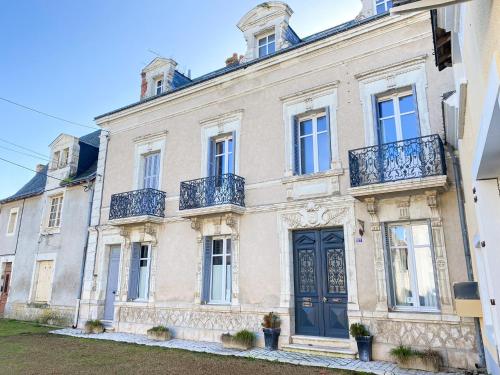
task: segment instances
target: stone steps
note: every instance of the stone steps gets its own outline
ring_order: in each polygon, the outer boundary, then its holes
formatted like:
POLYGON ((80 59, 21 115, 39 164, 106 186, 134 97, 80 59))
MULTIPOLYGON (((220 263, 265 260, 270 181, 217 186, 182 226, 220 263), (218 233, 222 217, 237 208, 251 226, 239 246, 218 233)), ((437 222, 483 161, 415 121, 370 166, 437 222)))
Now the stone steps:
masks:
POLYGON ((352 349, 350 339, 340 339, 325 337, 321 337, 298 335, 291 336, 291 343, 282 346, 282 349, 286 351, 303 353, 308 354, 352 359, 356 358, 357 351, 352 349))

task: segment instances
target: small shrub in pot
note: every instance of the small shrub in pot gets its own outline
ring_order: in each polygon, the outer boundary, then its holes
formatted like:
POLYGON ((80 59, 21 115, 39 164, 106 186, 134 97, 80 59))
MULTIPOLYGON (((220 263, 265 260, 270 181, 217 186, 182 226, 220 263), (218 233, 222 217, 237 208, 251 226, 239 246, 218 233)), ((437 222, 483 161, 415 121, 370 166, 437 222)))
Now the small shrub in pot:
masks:
POLYGON ((403 368, 427 371, 432 372, 438 372, 442 364, 442 357, 439 352, 431 349, 427 349, 423 351, 419 351, 411 348, 410 346, 400 345, 390 350, 391 356, 395 359, 399 366, 403 368))
POLYGON ((242 330, 233 335, 226 333, 221 335, 221 340, 223 347, 228 348, 242 350, 248 350, 254 346, 255 338, 255 333, 251 332, 247 330, 242 330))
POLYGON ((262 323, 265 341, 265 345, 266 349, 271 350, 277 350, 278 348, 279 337, 281 330, 280 325, 281 321, 278 315, 273 312, 271 312, 263 316, 263 321, 262 323))
POLYGON ((90 334, 92 333, 96 334, 103 333, 105 329, 103 323, 99 320, 89 320, 85 323, 84 330, 85 328, 85 333, 90 334))
POLYGON ((359 359, 366 362, 371 361, 372 357, 372 344, 373 338, 368 330, 363 324, 359 323, 353 323, 350 327, 350 334, 356 339, 358 350, 359 359))
POLYGON ((163 326, 156 326, 154 327, 153 327, 147 331, 147 335, 149 339, 160 341, 167 341, 171 339, 171 333, 167 327, 163 326))

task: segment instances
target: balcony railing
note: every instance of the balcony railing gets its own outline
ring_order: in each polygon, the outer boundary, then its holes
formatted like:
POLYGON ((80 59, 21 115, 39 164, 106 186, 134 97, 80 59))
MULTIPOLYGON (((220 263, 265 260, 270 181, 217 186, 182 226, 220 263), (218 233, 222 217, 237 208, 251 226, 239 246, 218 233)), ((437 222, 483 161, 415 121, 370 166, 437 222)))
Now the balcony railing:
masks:
POLYGON ((180 189, 180 196, 179 209, 183 210, 201 208, 219 205, 231 204, 244 207, 244 189, 245 179, 234 174, 229 173, 223 175, 204 178, 181 182, 180 189))
POLYGON ((165 192, 150 188, 132 191, 112 195, 111 199, 109 217, 110 220, 127 218, 141 216, 147 216, 164 217, 165 207, 165 192))
POLYGON ((349 151, 349 162, 351 187, 356 187, 373 184, 442 175, 446 175, 446 167, 443 144, 438 134, 416 138, 367 147, 349 151))

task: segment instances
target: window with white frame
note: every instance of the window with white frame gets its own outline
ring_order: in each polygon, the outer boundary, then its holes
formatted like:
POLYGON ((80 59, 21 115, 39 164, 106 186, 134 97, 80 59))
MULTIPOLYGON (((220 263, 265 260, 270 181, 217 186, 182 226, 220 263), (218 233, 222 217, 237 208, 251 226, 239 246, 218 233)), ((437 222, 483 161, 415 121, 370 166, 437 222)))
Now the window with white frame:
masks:
POLYGON ((304 116, 298 116, 295 120, 294 130, 295 166, 295 170, 296 174, 309 174, 323 171, 330 170, 331 158, 330 134, 328 117, 326 112, 325 111, 304 116))
POLYGON ((59 168, 63 168, 64 167, 68 164, 69 156, 69 148, 64 148, 61 153, 61 157, 59 163, 59 168))
POLYGON ((57 169, 59 165, 60 161, 60 151, 55 151, 52 158, 52 169, 57 169))
POLYGON ((375 6, 376 12, 374 13, 379 14, 384 13, 387 11, 391 8, 392 8, 393 4, 392 0, 375 0, 375 6))
POLYGON ((163 79, 158 79, 156 82, 156 95, 158 95, 162 93, 163 91, 163 79))
POLYGON ((48 222, 48 227, 51 228, 56 228, 60 226, 61 220, 61 212, 62 210, 63 196, 61 195, 57 196, 55 196, 50 198, 50 208, 48 222))
POLYGON ((228 135, 214 138, 212 142, 213 151, 213 161, 210 162, 213 163, 213 170, 211 174, 215 176, 220 176, 227 173, 234 173, 234 164, 233 145, 234 143, 232 134, 228 135))
POLYGON ((388 224, 386 230, 389 266, 391 277, 392 306, 398 310, 411 310, 434 311, 438 310, 438 299, 434 266, 434 259, 428 222, 407 222, 388 224))
POLYGON ((151 256, 151 244, 146 244, 134 243, 132 247, 131 256, 130 270, 128 294, 128 300, 147 300, 149 295, 150 276, 151 256))
POLYGON ((276 48, 275 47, 275 34, 273 33, 262 37, 258 38, 258 50, 259 54, 258 55, 259 57, 263 57, 275 52, 276 48))
POLYGON ((142 188, 146 188, 159 189, 160 164, 160 152, 158 151, 152 153, 146 154, 142 156, 143 172, 142 188))
POLYGON ((209 303, 216 304, 228 304, 231 302, 232 284, 232 256, 231 239, 227 237, 220 236, 214 237, 208 236, 204 238, 204 257, 203 274, 202 295, 201 302, 205 304, 209 303))
POLYGON ((12 208, 9 213, 9 216, 7 228, 7 235, 12 235, 15 233, 17 221, 18 213, 18 208, 12 208))
POLYGON ((405 91, 400 91, 387 95, 377 96, 377 130, 380 144, 405 140, 418 137, 420 136, 420 128, 416 101, 416 97, 413 91, 409 90, 405 91))

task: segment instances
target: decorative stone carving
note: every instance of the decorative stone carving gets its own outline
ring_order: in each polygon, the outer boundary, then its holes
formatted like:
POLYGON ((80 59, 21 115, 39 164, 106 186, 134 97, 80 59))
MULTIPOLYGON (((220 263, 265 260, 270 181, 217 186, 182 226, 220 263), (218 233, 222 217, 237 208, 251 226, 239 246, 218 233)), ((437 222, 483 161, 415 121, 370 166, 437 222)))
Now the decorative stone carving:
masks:
POLYGON ((408 197, 403 200, 398 201, 397 206, 398 204, 399 212, 399 219, 402 220, 409 220, 410 218, 410 209, 409 211, 410 205, 410 197, 408 197))
POLYGON ((285 214, 284 217, 290 228, 303 228, 343 224, 346 215, 348 211, 346 207, 335 210, 325 208, 312 202, 308 202, 307 206, 303 209, 296 213, 285 214))

